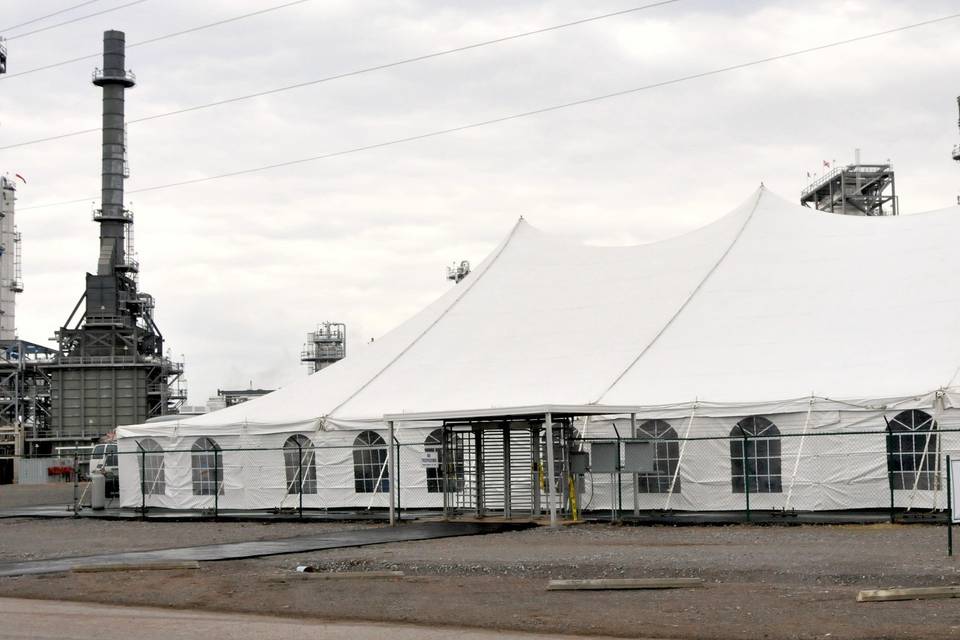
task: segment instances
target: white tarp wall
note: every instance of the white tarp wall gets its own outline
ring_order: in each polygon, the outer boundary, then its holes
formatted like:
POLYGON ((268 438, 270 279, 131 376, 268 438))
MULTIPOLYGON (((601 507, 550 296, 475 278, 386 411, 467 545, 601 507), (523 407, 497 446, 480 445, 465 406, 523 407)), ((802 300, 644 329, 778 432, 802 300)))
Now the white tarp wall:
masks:
MULTIPOLYGON (((891 505, 885 414, 891 420, 898 411, 812 411, 805 413, 765 414, 780 431, 779 492, 750 491, 751 510, 810 510, 885 509, 891 505)), ((741 417, 693 416, 667 419, 680 438, 689 435, 689 440, 679 442, 680 459, 673 492, 637 493, 637 506, 642 510, 709 511, 744 510, 746 493, 734 489, 730 434, 741 417)), ((223 493, 216 500, 219 509, 259 509, 298 508, 301 496, 288 492, 283 445, 291 433, 215 437, 221 451, 223 493)), ((353 442, 359 431, 328 432, 301 432, 314 442, 317 492, 302 495, 304 509, 362 509, 388 507, 388 493, 356 491, 353 442)), ((179 509, 213 509, 214 495, 194 495, 191 447, 198 436, 152 437, 163 449, 164 491, 146 495, 146 506, 179 509)), ((441 509, 443 494, 428 492, 424 441, 438 425, 420 425, 398 430, 399 501, 403 508, 441 509)), ((948 409, 937 415, 938 428, 930 446, 926 468, 943 476, 945 454, 960 456, 960 410, 948 409)), ((125 508, 141 506, 139 457, 135 438, 122 438, 120 447, 121 503, 125 508)), ((617 486, 610 475, 587 474, 580 508, 584 511, 607 511, 616 502, 617 486)), ((895 491, 895 507, 918 509, 944 508, 945 486, 937 483, 931 490, 921 482, 915 491, 908 479, 908 488, 895 491)), ((622 417, 576 424, 588 452, 592 440, 630 436, 630 419, 622 417)), ((630 511, 634 504, 632 474, 624 473, 619 476, 623 510, 630 511)), ((386 440, 387 429, 380 423, 367 426, 386 440)))

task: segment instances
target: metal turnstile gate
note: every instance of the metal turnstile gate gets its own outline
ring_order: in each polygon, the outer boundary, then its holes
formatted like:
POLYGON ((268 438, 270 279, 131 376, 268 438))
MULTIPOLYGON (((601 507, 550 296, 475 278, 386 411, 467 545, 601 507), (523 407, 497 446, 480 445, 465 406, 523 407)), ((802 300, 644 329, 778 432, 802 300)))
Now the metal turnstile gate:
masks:
MULTIPOLYGON (((501 515, 505 518, 538 516, 548 510, 547 497, 546 444, 544 431, 540 424, 512 423, 508 425, 488 425, 464 427, 448 427, 446 431, 444 459, 455 463, 442 465, 452 491, 445 496, 445 507, 448 512, 478 515, 501 515)), ((567 484, 568 455, 571 430, 568 425, 558 424, 554 431, 555 474, 553 478, 557 511, 567 510, 568 500, 567 484)))

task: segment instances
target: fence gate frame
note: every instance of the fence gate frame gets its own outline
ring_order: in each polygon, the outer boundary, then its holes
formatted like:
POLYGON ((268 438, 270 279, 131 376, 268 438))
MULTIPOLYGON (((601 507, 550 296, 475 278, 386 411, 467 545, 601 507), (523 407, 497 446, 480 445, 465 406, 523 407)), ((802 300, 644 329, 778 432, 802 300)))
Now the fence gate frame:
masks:
POLYGON ((581 412, 526 412, 476 416, 453 416, 416 414, 388 415, 383 418, 391 427, 400 422, 429 420, 442 422, 441 456, 437 463, 443 496, 443 515, 448 519, 457 516, 480 518, 495 515, 508 519, 517 517, 534 518, 549 513, 551 525, 556 525, 558 513, 566 511, 570 496, 568 489, 569 455, 574 433, 574 420, 581 412))
MULTIPOLYGON (((590 404, 580 405, 547 404, 508 408, 435 412, 386 414, 381 418, 393 429, 395 423, 416 422, 441 422, 445 433, 456 428, 462 431, 467 426, 471 432, 498 429, 503 430, 505 423, 510 429, 510 440, 514 439, 512 424, 525 424, 527 432, 531 434, 531 442, 554 442, 557 438, 558 427, 572 426, 574 419, 589 416, 634 414, 641 409, 631 406, 590 404), (534 440, 532 427, 541 427, 545 437, 534 440)), ((537 479, 534 483, 533 500, 535 513, 549 512, 551 526, 558 526, 558 506, 567 492, 558 489, 556 480, 558 469, 562 474, 564 460, 557 461, 555 447, 545 445, 543 453, 547 461, 544 469, 543 460, 536 460, 541 447, 533 445, 534 457, 531 467, 536 463, 537 479), (546 495, 542 496, 539 488, 541 472, 549 481, 545 482, 546 495), (546 497, 546 509, 542 503, 546 497)), ((560 448, 564 459, 569 452, 565 435, 569 430, 560 427, 559 441, 565 445, 560 448)), ((477 509, 478 515, 482 515, 483 482, 478 482, 475 494, 481 499, 477 509)), ((480 452, 482 458, 482 437, 475 436, 474 453, 480 452)), ((445 493, 444 504, 445 516, 450 517, 449 502, 445 493)), ((478 466, 481 481, 485 466, 482 459, 478 466)), ((445 483, 449 465, 444 464, 445 483)), ((511 498, 516 484, 510 483, 511 498)), ((445 447, 448 438, 444 436, 445 447)))

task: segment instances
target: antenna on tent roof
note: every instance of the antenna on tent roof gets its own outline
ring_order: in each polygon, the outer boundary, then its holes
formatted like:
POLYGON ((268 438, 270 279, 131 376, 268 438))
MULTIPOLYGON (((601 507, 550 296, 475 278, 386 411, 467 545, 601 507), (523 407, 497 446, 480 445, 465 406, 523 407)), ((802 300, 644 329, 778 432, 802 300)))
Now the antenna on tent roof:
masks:
POLYGON ((471 271, 471 267, 469 261, 463 259, 458 266, 455 262, 453 266, 447 268, 447 279, 457 283, 461 282, 471 271))

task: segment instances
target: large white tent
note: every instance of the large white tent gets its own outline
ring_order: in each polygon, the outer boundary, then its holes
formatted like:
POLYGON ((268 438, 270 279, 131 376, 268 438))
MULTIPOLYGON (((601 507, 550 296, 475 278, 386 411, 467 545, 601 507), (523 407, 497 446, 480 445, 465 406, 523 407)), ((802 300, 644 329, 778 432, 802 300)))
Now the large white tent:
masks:
MULTIPOLYGON (((198 417, 118 428, 121 451, 134 451, 145 438, 166 452, 164 490, 148 495, 151 506, 207 507, 212 496, 195 494, 189 451, 198 438, 211 438, 224 448, 280 448, 292 434, 301 434, 318 447, 345 445, 317 463, 328 473, 308 506, 364 506, 385 504, 383 497, 356 494, 349 448, 358 430, 384 431, 386 420, 396 421, 400 442, 421 441, 443 418, 530 414, 537 408, 562 407, 570 414, 607 416, 580 427, 604 435, 624 413, 669 422, 680 436, 727 436, 742 417, 767 416, 782 433, 857 430, 881 432, 900 411, 922 408, 942 429, 957 425, 957 379, 960 366, 960 293, 951 280, 960 270, 960 212, 958 207, 907 216, 872 218, 826 214, 791 203, 761 188, 742 205, 705 227, 670 240, 628 247, 589 246, 538 230, 521 219, 501 244, 469 276, 428 307, 374 343, 353 349, 349 358, 262 398, 198 417)), ((883 438, 846 444, 794 437, 782 443, 784 485, 756 498, 758 508, 873 508, 889 486, 883 438)), ((731 493, 728 443, 720 441, 691 447, 675 475, 682 483, 682 491, 670 490, 670 508, 740 508, 740 498, 731 493)), ((222 507, 277 507, 286 501, 283 458, 276 452, 236 452, 233 467, 225 450, 222 507)), ((134 456, 121 456, 122 504, 139 506, 141 498, 134 456)), ((911 500, 935 504, 937 487, 913 484, 911 500)), ((936 458, 960 440, 945 432, 929 455, 936 458)), ((664 495, 638 497, 643 507, 664 508, 664 495)))

